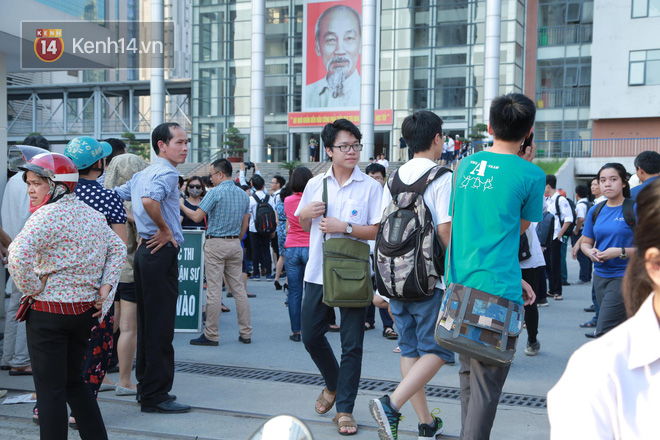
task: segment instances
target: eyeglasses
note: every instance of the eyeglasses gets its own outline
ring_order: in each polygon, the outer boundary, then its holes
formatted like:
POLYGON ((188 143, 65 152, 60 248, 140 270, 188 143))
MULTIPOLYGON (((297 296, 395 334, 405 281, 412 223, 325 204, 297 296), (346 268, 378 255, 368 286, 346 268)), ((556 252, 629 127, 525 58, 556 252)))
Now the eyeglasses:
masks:
POLYGON ((340 151, 345 153, 349 151, 352 148, 355 152, 359 152, 363 148, 362 144, 356 143, 358 144, 346 145, 335 145, 335 147, 339 148, 340 151))
POLYGON ((212 173, 209 175, 210 178, 214 176, 215 175, 220 173, 221 172, 217 171, 212 173))
POLYGON ((201 185, 188 185, 187 188, 192 189, 201 189, 204 187, 201 185))

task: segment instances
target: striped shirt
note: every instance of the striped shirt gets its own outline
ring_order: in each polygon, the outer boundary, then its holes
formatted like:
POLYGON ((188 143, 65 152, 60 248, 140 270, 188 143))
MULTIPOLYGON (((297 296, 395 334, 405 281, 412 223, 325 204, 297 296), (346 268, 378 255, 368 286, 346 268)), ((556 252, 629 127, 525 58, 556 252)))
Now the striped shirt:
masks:
POLYGON ((123 242, 109 227, 104 216, 77 199, 74 194, 66 194, 61 200, 41 207, 31 216, 17 237, 11 242, 8 268, 16 285, 24 295, 33 295, 36 301, 68 303, 88 303, 94 301, 101 286, 105 284, 113 286, 107 300, 103 304, 102 319, 112 305, 115 291, 126 256, 126 248, 123 242), (40 276, 49 275, 44 290, 38 293, 42 286, 40 276))
POLYGON ((144 239, 151 239, 159 229, 147 213, 142 202, 142 198, 149 198, 159 203, 164 221, 170 229, 175 240, 181 245, 184 241, 180 218, 178 181, 179 173, 171 163, 162 157, 158 157, 152 165, 140 172, 135 174, 131 180, 123 185, 114 189, 121 198, 132 202, 133 213, 139 236, 144 239))
POLYGON ((241 227, 244 216, 249 214, 249 197, 242 189, 235 185, 233 181, 229 180, 221 183, 215 187, 211 188, 199 205, 199 208, 208 214, 208 219, 207 234, 215 237, 236 236, 240 235, 241 227))
POLYGON ((94 307, 95 302, 81 302, 69 303, 46 301, 36 301, 32 304, 31 309, 44 312, 57 314, 70 315, 79 315, 84 313, 94 307))

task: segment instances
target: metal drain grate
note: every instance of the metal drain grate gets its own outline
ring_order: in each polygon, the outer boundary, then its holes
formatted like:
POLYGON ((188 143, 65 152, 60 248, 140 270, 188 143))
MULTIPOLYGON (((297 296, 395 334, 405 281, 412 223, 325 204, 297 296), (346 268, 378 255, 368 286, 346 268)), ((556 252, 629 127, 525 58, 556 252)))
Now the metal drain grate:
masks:
MULTIPOLYGON (((242 367, 215 365, 186 362, 175 362, 175 368, 177 372, 242 379, 260 380, 296 384, 316 386, 323 386, 324 382, 321 376, 317 374, 303 373, 242 367)), ((546 397, 517 394, 503 393, 499 404, 513 406, 537 408, 541 409, 546 408, 546 397)), ((360 379, 360 389, 364 391, 373 391, 385 393, 392 393, 396 388, 399 382, 371 379, 360 379)), ((460 388, 427 385, 426 390, 427 396, 456 400, 460 400, 460 388)))

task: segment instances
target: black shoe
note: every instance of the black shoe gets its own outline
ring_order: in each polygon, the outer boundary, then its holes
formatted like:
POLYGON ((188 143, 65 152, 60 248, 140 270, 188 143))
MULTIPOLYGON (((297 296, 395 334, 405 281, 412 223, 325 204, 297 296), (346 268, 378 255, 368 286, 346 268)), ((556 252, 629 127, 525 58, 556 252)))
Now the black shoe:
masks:
POLYGON ((537 306, 540 307, 548 307, 549 305, 547 298, 543 298, 545 299, 539 300, 537 302, 537 306))
MULTIPOLYGON (((175 401, 177 400, 177 396, 172 394, 168 394, 170 400, 175 401)), ((136 394, 136 400, 139 404, 141 401, 141 394, 137 393, 139 394, 136 394)))
POLYGON ((299 333, 293 333, 295 334, 291 334, 289 337, 290 340, 296 342, 301 342, 301 334, 299 333))
POLYGON ((226 295, 227 298, 232 298, 233 296, 234 295, 230 292, 229 291, 226 295))
POLYGON ((569 286, 572 284, 567 281, 562 281, 562 286, 569 286))
POLYGON ((275 289, 278 290, 282 290, 282 286, 278 280, 275 280, 274 283, 275 289))
POLYGON ((250 298, 255 298, 257 295, 256 294, 248 293, 247 292, 247 297, 250 298))
POLYGON ((240 336, 238 337, 238 341, 244 344, 250 344, 251 342, 251 338, 244 338, 240 336))
POLYGON ((220 342, 216 341, 213 341, 206 338, 204 334, 203 333, 200 337, 193 339, 190 340, 190 345, 207 346, 218 346, 220 342))
POLYGON ((8 371, 11 370, 11 366, 7 365, 2 365, 1 367, 0 365, 0 370, 4 371, 8 371))
POLYGON ((594 313, 595 311, 595 307, 596 306, 592 305, 588 307, 583 309, 585 312, 594 313))
POLYGON ((142 405, 141 412, 150 413, 155 413, 155 412, 168 414, 179 413, 185 413, 191 411, 191 406, 182 404, 176 402, 171 398, 157 405, 153 406, 146 406, 142 405))

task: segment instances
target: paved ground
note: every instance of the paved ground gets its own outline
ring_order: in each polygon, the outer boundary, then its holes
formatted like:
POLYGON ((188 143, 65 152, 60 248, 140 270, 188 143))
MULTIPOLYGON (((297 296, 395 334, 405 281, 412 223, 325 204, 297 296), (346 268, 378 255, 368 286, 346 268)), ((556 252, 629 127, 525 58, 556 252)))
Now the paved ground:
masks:
MULTIPOLYGON (((316 439, 339 438, 331 421, 334 412, 321 416, 314 412, 314 402, 322 387, 318 383, 318 373, 301 343, 291 342, 288 338, 290 331, 284 296, 268 282, 250 282, 248 288, 258 297, 250 300, 254 332, 252 345, 237 342, 238 332, 233 299, 226 299, 225 303, 233 311, 222 315, 220 323, 221 341, 218 347, 193 347, 187 342, 195 335, 178 333, 175 337, 177 369, 173 391, 179 401, 194 406, 191 413, 179 415, 142 414, 134 400, 128 397, 116 397, 113 392, 100 393, 99 401, 111 439, 246 439, 269 417, 280 414, 292 414, 304 420, 316 439)), ((535 357, 524 356, 524 333, 504 391, 514 398, 526 395, 535 400, 543 399, 562 374, 570 354, 587 341, 578 325, 591 317, 581 309, 590 304, 590 286, 565 286, 563 301, 550 300, 550 307, 540 309, 540 330, 541 352, 535 357)), ((396 343, 381 336, 382 326, 377 317, 377 330, 366 332, 362 377, 363 384, 357 399, 354 415, 361 428, 356 438, 377 438, 375 423, 368 411, 368 401, 383 394, 379 389, 399 379, 399 355, 393 353, 396 343)), ((492 435, 494 439, 544 439, 549 437, 549 425, 545 408, 500 404, 492 435)), ((30 421, 32 405, 0 405, 0 439, 38 439, 38 427, 30 421)), ((442 438, 458 438, 460 431, 460 402, 454 398, 433 397, 429 399, 431 408, 439 407, 446 427, 442 438)), ((31 377, 10 377, 4 370, 0 375, 0 389, 8 389, 10 396, 34 389, 31 377)), ((431 382, 433 386, 455 392, 458 385, 458 365, 443 367, 431 382)), ((405 417, 400 426, 400 437, 406 439, 416 438, 417 418, 408 403, 402 410, 405 417)), ((577 280, 577 264, 569 260, 569 281, 577 280)), ((339 350, 339 334, 329 333, 329 340, 339 350)), ((78 434, 70 430, 71 438, 78 438, 78 434)))

